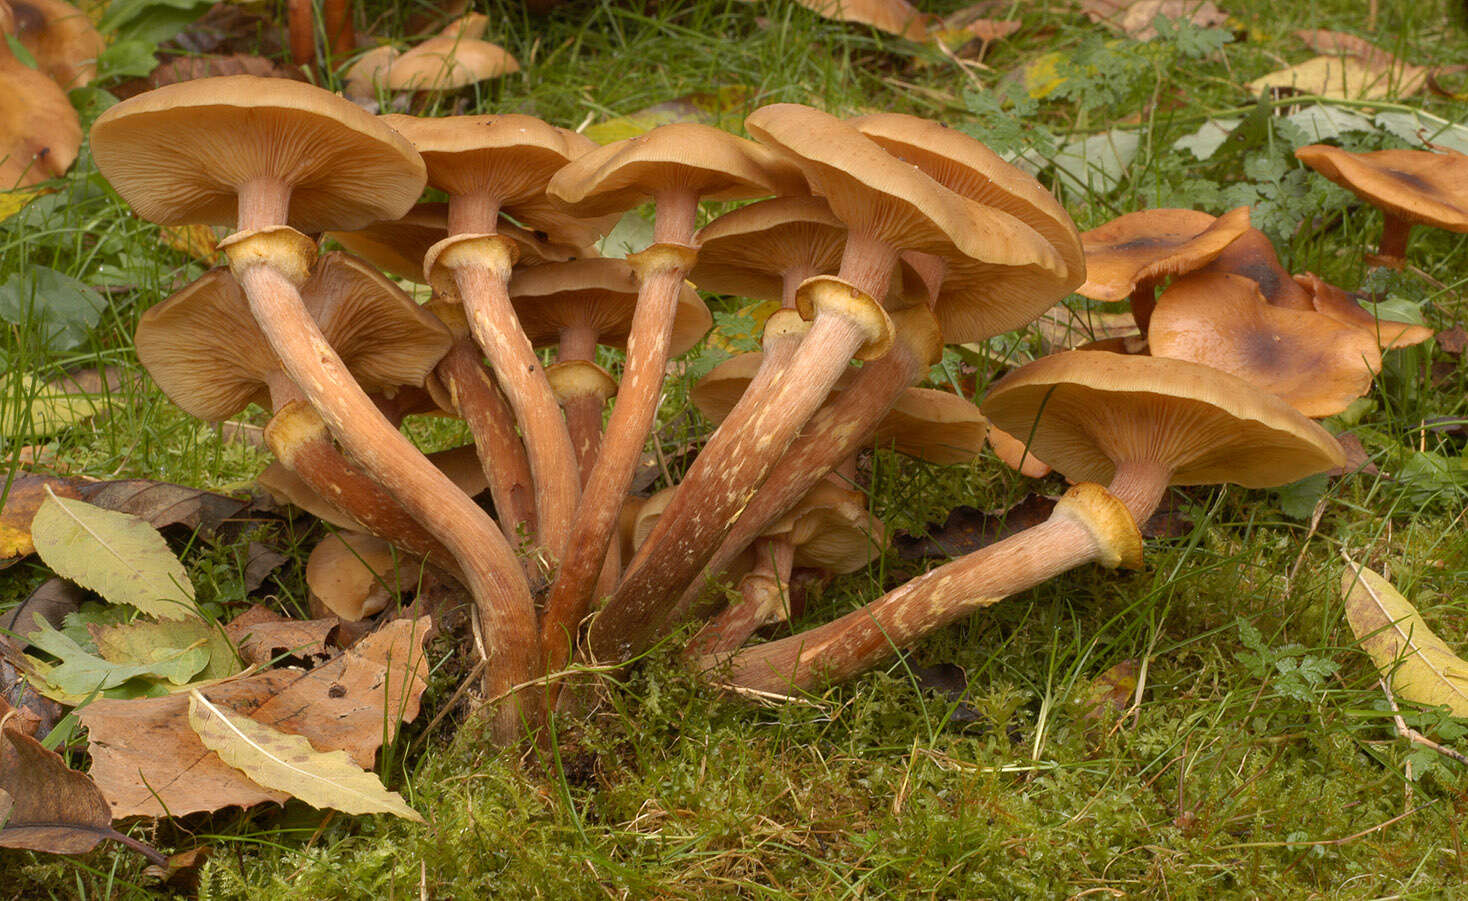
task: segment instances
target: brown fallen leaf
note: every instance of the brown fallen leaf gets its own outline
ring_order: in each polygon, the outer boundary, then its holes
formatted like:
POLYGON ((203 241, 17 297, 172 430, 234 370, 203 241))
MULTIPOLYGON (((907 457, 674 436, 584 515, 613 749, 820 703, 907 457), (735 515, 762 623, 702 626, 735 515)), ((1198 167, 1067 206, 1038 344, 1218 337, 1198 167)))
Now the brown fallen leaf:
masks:
MULTIPOLYGON (((0 506, 0 559, 25 556, 36 552, 30 533, 31 523, 40 504, 45 500, 47 486, 59 497, 81 499, 81 494, 71 481, 49 477, 20 474, 12 480, 0 506)), ((5 487, 0 479, 0 489, 5 487)))
POLYGON ((1345 453, 1345 462, 1342 466, 1326 471, 1327 475, 1334 478, 1358 473, 1369 476, 1379 475, 1379 469, 1371 462, 1359 438, 1348 430, 1335 436, 1345 453))
POLYGON ((153 864, 144 869, 145 875, 166 885, 171 888, 193 895, 197 892, 199 886, 202 866, 212 856, 212 846, 203 845, 168 856, 163 865, 153 864))
POLYGON ((1159 35, 1153 24, 1159 15, 1175 22, 1185 20, 1200 28, 1212 28, 1227 24, 1228 16, 1209 0, 1082 0, 1082 11, 1092 21, 1112 28, 1140 41, 1147 41, 1159 35))
POLYGON ((1451 328, 1439 333, 1436 338, 1438 348, 1448 355, 1460 356, 1468 346, 1468 332, 1460 322, 1451 328))
POLYGON ((254 592, 263 584, 265 579, 288 560, 286 556, 263 544, 256 542, 250 542, 246 551, 246 560, 242 575, 242 581, 245 592, 254 592))
POLYGON ((1138 660, 1128 658, 1112 666, 1094 678, 1082 704, 1081 720, 1109 724, 1128 709, 1133 702, 1137 688, 1140 669, 1138 660))
POLYGON ((247 75, 304 81, 305 77, 299 69, 282 66, 271 60, 253 55, 236 53, 223 55, 207 54, 176 57, 163 62, 146 77, 127 80, 113 89, 118 97, 125 99, 166 85, 209 77, 237 75, 247 75))
MULTIPOLYGON (((304 736, 318 751, 344 750, 358 766, 371 767, 384 738, 391 739, 399 723, 415 719, 429 669, 421 647, 430 625, 426 617, 416 620, 392 620, 347 651, 310 671, 285 667, 228 680, 199 690, 207 699, 281 731, 304 736)), ((178 694, 160 698, 96 701, 76 712, 91 738, 92 775, 111 806, 114 818, 133 816, 160 817, 286 800, 286 794, 261 788, 204 747, 188 724, 188 696, 178 694)))
POLYGON ((163 854, 111 828, 111 814, 100 790, 87 775, 67 768, 61 757, 15 727, 15 711, 0 699, 0 792, 9 798, 10 810, 0 830, 0 846, 59 854, 84 854, 108 838, 148 857, 153 863, 164 863, 163 854))
POLYGON ((224 626, 225 633, 238 649, 241 657, 247 664, 263 666, 270 664, 282 655, 303 660, 326 657, 328 653, 327 642, 329 634, 336 623, 335 619, 319 619, 304 621, 287 619, 259 604, 252 606, 224 626))
POLYGON ((177 525, 208 533, 245 508, 247 501, 177 484, 141 479, 90 483, 80 487, 81 498, 98 507, 137 516, 156 528, 177 525))

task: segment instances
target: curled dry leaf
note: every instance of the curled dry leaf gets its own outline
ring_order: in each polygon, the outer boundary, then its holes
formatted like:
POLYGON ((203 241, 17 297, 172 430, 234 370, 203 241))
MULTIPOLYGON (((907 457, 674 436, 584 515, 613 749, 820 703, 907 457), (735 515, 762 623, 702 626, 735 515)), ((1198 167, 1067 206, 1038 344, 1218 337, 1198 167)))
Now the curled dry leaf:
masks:
POLYGON ((82 499, 97 507, 136 516, 156 528, 179 524, 193 530, 210 532, 245 508, 247 501, 181 485, 144 479, 125 480, 90 483, 78 486, 82 499))
MULTIPOLYGON (((426 687, 428 666, 421 648, 431 623, 426 618, 392 621, 344 653, 311 670, 283 668, 233 678, 199 690, 205 698, 280 731, 303 736, 318 750, 343 750, 360 767, 370 767, 382 742, 395 734, 398 723, 411 721, 419 713, 419 698, 426 687)), ((100 700, 76 711, 89 733, 92 774, 111 806, 113 816, 179 816, 187 813, 286 800, 286 793, 260 787, 206 748, 188 724, 187 697, 182 694, 126 701, 100 700)))
POLYGON ((327 638, 336 623, 334 619, 320 619, 305 621, 287 619, 258 604, 252 606, 225 626, 224 631, 235 644, 244 660, 251 665, 268 665, 281 655, 304 660, 328 655, 327 638))
POLYGON ((1091 21, 1108 26, 1140 41, 1150 40, 1158 35, 1153 23, 1158 15, 1174 21, 1188 21, 1201 28, 1212 28, 1227 24, 1228 16, 1209 0, 1082 0, 1082 10, 1091 21))
POLYGON ((1393 692, 1402 699, 1426 705, 1446 705, 1454 717, 1468 717, 1468 663, 1454 653, 1453 649, 1430 629, 1412 604, 1379 574, 1347 559, 1342 581, 1346 616, 1356 637, 1383 676, 1390 676, 1393 692))
POLYGON ((322 752, 314 749, 304 737, 280 731, 210 702, 195 690, 189 694, 188 720, 205 747, 259 784, 280 790, 318 808, 334 808, 349 813, 391 813, 420 823, 424 819, 397 794, 386 789, 376 775, 354 764, 343 751, 322 752))
POLYGON ((1405 98, 1419 92, 1426 83, 1429 68, 1411 64, 1357 36, 1338 32, 1315 30, 1295 33, 1308 45, 1322 55, 1255 80, 1248 85, 1254 95, 1266 89, 1290 89, 1298 92, 1339 99, 1369 99, 1385 97, 1405 98))

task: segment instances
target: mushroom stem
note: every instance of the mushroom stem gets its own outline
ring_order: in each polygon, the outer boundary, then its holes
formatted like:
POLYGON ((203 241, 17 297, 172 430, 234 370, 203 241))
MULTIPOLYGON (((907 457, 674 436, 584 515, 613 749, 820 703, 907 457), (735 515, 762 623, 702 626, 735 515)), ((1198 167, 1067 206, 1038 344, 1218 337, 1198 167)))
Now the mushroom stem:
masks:
POLYGON ((499 209, 501 205, 499 198, 493 194, 481 192, 453 196, 448 204, 447 217, 447 231, 449 235, 466 234, 497 234, 499 209))
POLYGON ((741 579, 739 585, 740 599, 729 605, 698 632, 684 651, 684 656, 693 661, 706 655, 733 653, 738 650, 760 628, 789 619, 788 591, 795 551, 791 542, 780 536, 772 536, 755 543, 756 561, 754 568, 741 579))
POLYGON ((473 436, 476 452, 489 483, 494 506, 504 534, 513 548, 533 538, 535 517, 531 473, 524 445, 514 429, 513 414, 498 388, 492 374, 482 363, 478 348, 465 337, 457 341, 438 365, 436 372, 448 389, 459 414, 463 417, 473 436))
MULTIPOLYGON (((602 439, 603 411, 606 401, 600 394, 578 393, 561 399, 568 429, 576 456, 583 489, 599 456, 602 439)), ((596 328, 586 324, 581 324, 561 329, 558 350, 558 362, 578 362, 594 363, 598 336, 596 328)))
POLYGON ((315 60, 315 19, 313 3, 309 0, 287 0, 288 40, 292 64, 301 67, 313 65, 315 60))
POLYGON ((356 44, 356 37, 352 19, 350 0, 323 0, 323 27, 326 38, 328 66, 354 52, 356 44))
POLYGON ((1126 461, 1118 464, 1107 490, 1125 505, 1139 529, 1147 522, 1156 510, 1167 490, 1173 470, 1161 464, 1148 461, 1126 461))
MULTIPOLYGON (((875 666, 898 651, 970 613, 1086 563, 1099 562, 1108 567, 1140 565, 1141 540, 1126 509, 1102 487, 1083 482, 1066 493, 1048 520, 926 573, 842 618, 793 636, 753 647, 734 656, 722 684, 740 689, 789 694, 814 690, 847 679, 875 666)), ((723 662, 711 656, 704 658, 705 665, 716 666, 723 662)))
POLYGON ((284 180, 273 176, 258 176, 240 186, 238 190, 238 219, 237 232, 242 233, 287 222, 292 186, 284 180))
POLYGON ((1406 253, 1410 231, 1414 223, 1388 212, 1384 212, 1383 230, 1378 252, 1382 264, 1401 269, 1405 264, 1406 253))
POLYGON ((385 420, 350 374, 302 304, 295 286, 270 263, 253 262, 237 267, 236 276, 248 297, 253 315, 286 370, 348 454, 395 496, 408 512, 447 547, 459 563, 477 606, 487 663, 486 688, 492 698, 505 700, 492 713, 491 731, 496 739, 509 744, 529 729, 537 732, 545 712, 538 688, 516 689, 541 674, 534 609, 524 574, 496 524, 385 420))
POLYGON ((1130 295, 1129 302, 1134 321, 1138 329, 1144 336, 1147 332, 1151 317, 1156 305, 1156 279, 1143 279, 1136 286, 1130 295))

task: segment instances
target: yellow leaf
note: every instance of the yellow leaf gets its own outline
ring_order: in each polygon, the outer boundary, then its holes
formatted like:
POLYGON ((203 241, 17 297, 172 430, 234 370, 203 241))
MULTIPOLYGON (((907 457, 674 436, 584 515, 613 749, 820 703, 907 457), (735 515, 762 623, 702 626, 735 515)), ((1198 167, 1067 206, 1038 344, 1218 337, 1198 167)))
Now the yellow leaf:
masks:
POLYGON ((222 760, 265 788, 283 791, 318 808, 333 808, 349 813, 391 813, 416 822, 424 820, 398 793, 387 790, 376 775, 355 765, 344 751, 318 752, 304 736, 285 733, 211 703, 198 691, 190 692, 189 723, 205 746, 217 753, 222 760))
POLYGON ((1248 85, 1254 95, 1266 89, 1291 89, 1303 93, 1338 99, 1372 99, 1390 96, 1404 98, 1418 92, 1425 84, 1427 72, 1425 68, 1402 63, 1393 67, 1352 55, 1339 56, 1321 56, 1259 78, 1248 85))
POLYGON ((39 191, 11 191, 7 192, 0 192, 0 221, 7 219, 17 213, 28 203, 43 192, 39 191))
POLYGON ((1060 70, 1063 57, 1059 51, 1040 55, 1022 69, 1022 78, 1024 87, 1029 96, 1034 99, 1042 99, 1049 96, 1067 80, 1067 76, 1061 74, 1060 70))
POLYGON ((1447 705, 1454 716, 1468 718, 1468 663, 1456 655, 1450 646, 1431 631, 1414 607, 1382 576, 1347 559, 1347 566, 1342 579, 1346 616, 1358 640, 1383 675, 1390 675, 1394 692, 1403 699, 1427 705, 1447 705))
POLYGON ((582 133, 598 143, 606 144, 640 135, 658 126, 680 122, 691 122, 711 125, 728 130, 737 130, 748 102, 753 93, 750 88, 740 85, 728 85, 711 92, 694 93, 650 106, 625 116, 620 116, 588 126, 582 133))
POLYGON ((194 224, 177 226, 164 226, 160 228, 159 239, 163 245, 186 254, 195 259, 210 265, 214 265, 220 262, 222 256, 216 248, 219 238, 209 226, 194 224))
POLYGON ((733 320, 738 326, 732 326, 727 323, 715 328, 708 334, 706 341, 709 346, 717 347, 731 353, 740 353, 748 351, 751 341, 757 348, 766 321, 773 312, 781 308, 780 301, 763 301, 740 308, 736 314, 741 320, 746 318, 752 322, 748 329, 740 327, 743 323, 738 320, 733 320))

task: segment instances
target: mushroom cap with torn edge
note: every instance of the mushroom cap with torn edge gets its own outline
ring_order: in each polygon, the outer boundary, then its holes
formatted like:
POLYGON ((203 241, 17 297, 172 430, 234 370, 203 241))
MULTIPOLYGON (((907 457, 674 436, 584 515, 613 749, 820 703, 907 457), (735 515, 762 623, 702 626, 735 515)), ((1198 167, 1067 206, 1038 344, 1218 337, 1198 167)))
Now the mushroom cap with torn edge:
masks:
POLYGON ((1239 207, 1218 217, 1200 211, 1183 209, 1151 209, 1123 215, 1081 235, 1086 257, 1086 280, 1077 290, 1082 296, 1103 301, 1126 300, 1141 283, 1194 270, 1214 259, 1249 228, 1249 207, 1239 207))
POLYGON ((281 180, 291 186, 288 224, 301 232, 360 228, 376 221, 400 218, 418 200, 427 179, 423 161, 406 139, 352 102, 317 87, 290 80, 242 75, 200 79, 168 85, 115 104, 98 117, 90 132, 92 152, 103 175, 141 217, 159 224, 236 226, 239 188, 256 179, 281 180))
POLYGON ((1250 488, 1276 487, 1344 464, 1344 453, 1331 435, 1282 400, 1228 373, 1195 363, 1158 357, 1118 355, 1099 351, 1070 351, 1039 359, 1011 372, 992 386, 981 408, 992 424, 1012 434, 1027 436, 1034 453, 1072 481, 1110 484, 1119 464, 1137 462, 1159 465, 1171 472, 1170 485, 1234 483, 1250 488))

